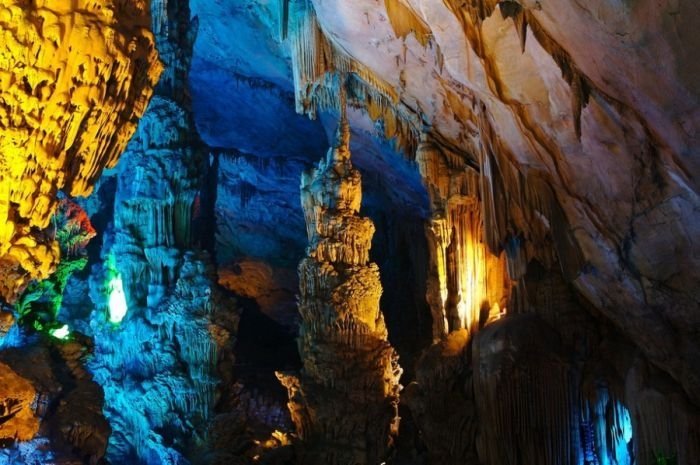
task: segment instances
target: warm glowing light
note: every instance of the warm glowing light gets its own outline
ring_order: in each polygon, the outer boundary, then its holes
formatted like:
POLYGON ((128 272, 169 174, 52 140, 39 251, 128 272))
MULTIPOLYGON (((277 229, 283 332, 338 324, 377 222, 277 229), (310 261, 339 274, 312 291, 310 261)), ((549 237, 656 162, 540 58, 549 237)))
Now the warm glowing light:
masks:
POLYGON ((110 321, 113 323, 120 323, 125 316, 128 310, 125 294, 124 293, 122 280, 120 274, 118 274, 112 278, 109 284, 109 303, 110 321))
POLYGON ((480 327, 505 316, 505 306, 510 290, 511 284, 508 278, 504 253, 493 255, 483 241, 483 226, 477 201, 465 201, 451 206, 447 216, 434 219, 431 226, 436 238, 436 249, 435 258, 438 275, 439 290, 446 322, 445 327, 452 331, 462 328, 466 329, 471 333, 480 327))
POLYGON ((54 337, 58 339, 64 340, 67 339, 70 334, 69 328, 68 325, 65 325, 60 328, 53 329, 49 331, 49 334, 54 337))

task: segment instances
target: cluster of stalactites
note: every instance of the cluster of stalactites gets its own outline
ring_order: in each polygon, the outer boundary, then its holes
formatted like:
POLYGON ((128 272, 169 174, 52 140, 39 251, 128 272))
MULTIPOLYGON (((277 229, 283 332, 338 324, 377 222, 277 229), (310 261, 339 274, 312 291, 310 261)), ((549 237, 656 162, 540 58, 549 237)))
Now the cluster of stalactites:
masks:
POLYGON ((56 243, 40 231, 47 228, 57 204, 58 192, 62 190, 73 196, 89 194, 102 169, 114 165, 135 129, 135 122, 143 113, 161 70, 149 25, 149 13, 141 2, 45 1, 29 3, 16 0, 3 0, 0 4, 0 87, 3 103, 0 107, 0 271, 0 297, 12 302, 30 279, 45 279, 57 264, 59 252, 56 243))
POLYGON ((190 0, 151 0, 152 27, 158 51, 165 66, 156 89, 156 94, 170 99, 185 107, 189 107, 189 92, 184 91, 188 85, 188 78, 198 26, 197 18, 191 18, 190 7, 190 0))
POLYGON ((302 177, 301 198, 307 222, 309 241, 307 256, 299 264, 300 286, 299 308, 302 319, 299 337, 299 348, 304 367, 300 376, 278 375, 290 394, 289 407, 300 438, 302 464, 379 464, 386 456, 398 426, 397 411, 400 369, 397 355, 387 340, 387 331, 379 305, 382 290, 377 266, 369 261, 369 253, 374 227, 369 219, 360 217, 361 183, 359 172, 350 163, 348 122, 343 118, 339 127, 336 143, 316 169, 302 177))
POLYGON ((416 160, 430 196, 433 214, 426 230, 431 258, 431 273, 429 278, 427 299, 432 311, 434 323, 433 334, 436 340, 455 330, 465 329, 472 333, 489 322, 499 318, 506 309, 512 285, 509 277, 504 253, 494 253, 484 238, 483 197, 478 173, 464 165, 463 159, 441 149, 438 145, 423 137, 416 154, 416 160))
MULTIPOLYGON (((508 258, 507 263, 510 277, 522 289, 527 265, 533 258, 549 269, 558 263, 566 279, 573 280, 583 266, 583 255, 571 230, 566 226, 567 222, 556 192, 547 178, 534 174, 524 174, 509 159, 509 151, 503 147, 489 116, 483 113, 477 118, 480 140, 474 157, 479 165, 478 187, 481 201, 485 241, 493 251, 505 250, 508 258)), ((518 307, 526 307, 523 296, 517 293, 518 307)), ((517 308, 521 312, 527 308, 517 308)))
POLYGON ((297 112, 315 118, 319 110, 340 108, 340 81, 338 75, 348 76, 342 85, 347 91, 350 103, 366 110, 372 120, 378 123, 382 136, 395 141, 397 148, 409 153, 414 152, 421 123, 418 117, 402 105, 397 90, 377 76, 374 72, 336 47, 322 31, 310 2, 297 2, 293 4, 282 1, 280 15, 289 36, 291 47, 296 106, 297 112))

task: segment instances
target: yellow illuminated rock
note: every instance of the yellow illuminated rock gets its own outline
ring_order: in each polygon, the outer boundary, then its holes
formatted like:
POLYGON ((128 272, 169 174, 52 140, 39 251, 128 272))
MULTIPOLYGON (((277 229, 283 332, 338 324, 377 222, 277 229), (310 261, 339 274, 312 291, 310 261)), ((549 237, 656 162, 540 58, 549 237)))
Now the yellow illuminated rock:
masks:
POLYGON ((431 199, 433 213, 427 232, 431 261, 431 275, 428 281, 427 297, 433 316, 433 334, 435 340, 443 339, 450 331, 466 329, 470 335, 487 323, 499 318, 508 305, 512 284, 508 273, 505 253, 492 254, 485 237, 484 221, 488 220, 484 206, 488 199, 481 198, 480 179, 475 170, 467 169, 460 163, 452 164, 456 158, 424 136, 415 155, 417 162, 431 199))
POLYGON ((31 408, 36 396, 36 392, 33 386, 28 381, 17 374, 7 365, 0 363, 0 440, 31 440, 39 430, 39 422, 31 408))
POLYGON ((51 273, 58 259, 58 247, 49 233, 41 232, 48 227, 60 191, 76 196, 89 194, 103 168, 113 166, 135 129, 136 121, 144 112, 161 71, 151 32, 149 7, 146 1, 37 0, 32 2, 17 0, 0 0, 0 297, 12 302, 30 280, 45 278, 51 273))

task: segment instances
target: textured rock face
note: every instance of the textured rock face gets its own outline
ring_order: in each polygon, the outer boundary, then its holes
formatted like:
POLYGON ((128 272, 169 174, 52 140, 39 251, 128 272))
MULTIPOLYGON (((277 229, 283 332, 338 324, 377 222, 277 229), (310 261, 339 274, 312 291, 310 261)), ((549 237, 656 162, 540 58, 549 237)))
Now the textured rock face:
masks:
POLYGON ((479 419, 477 415, 474 397, 470 353, 470 332, 466 329, 452 331, 447 338, 431 346, 417 362, 415 381, 408 385, 401 397, 401 402, 409 407, 411 416, 418 426, 427 450, 427 463, 438 463, 451 465, 479 463, 475 441, 479 427, 479 419))
POLYGON ((34 439, 39 427, 39 421, 31 407, 36 397, 36 392, 34 388, 28 381, 17 374, 8 366, 0 363, 0 403, 2 411, 0 417, 0 439, 4 441, 13 441, 17 439, 23 441, 34 439))
POLYGON ((695 284, 700 268, 696 259, 699 233, 697 183, 698 87, 688 75, 697 76, 697 65, 688 61, 687 53, 698 46, 700 36, 690 27, 690 18, 698 17, 698 6, 690 2, 636 2, 629 4, 597 1, 582 7, 575 2, 556 3, 479 1, 470 4, 413 0, 402 2, 403 8, 386 9, 372 1, 347 2, 319 0, 313 2, 319 22, 334 46, 370 70, 373 77, 400 94, 399 117, 403 108, 416 109, 447 145, 462 148, 462 158, 476 162, 481 170, 481 198, 494 200, 484 211, 487 244, 499 251, 512 238, 521 238, 517 262, 526 263, 532 257, 549 264, 555 258, 579 291, 642 348, 650 359, 677 379, 697 404, 700 399, 700 382, 697 357, 698 297, 695 284), (430 47, 423 47, 425 32, 430 31, 430 47))
POLYGON ((153 30, 165 64, 165 71, 148 108, 115 173, 116 181, 112 211, 113 222, 105 235, 102 253, 104 265, 93 270, 90 286, 95 308, 91 315, 90 330, 95 336, 95 355, 89 366, 105 391, 105 413, 114 428, 107 452, 108 460, 117 463, 168 464, 189 464, 190 457, 207 449, 207 431, 218 395, 217 364, 231 344, 230 338, 237 325, 236 308, 225 307, 209 256, 199 248, 202 236, 199 222, 202 212, 200 191, 206 168, 204 150, 193 123, 186 85, 197 22, 190 20, 189 1, 152 1, 153 30))
MULTIPOLYGON (((343 143, 305 183, 304 206, 311 245, 300 269, 304 369, 300 377, 283 376, 300 439, 299 458, 304 463, 382 463, 395 425, 398 375, 389 339, 401 354, 418 355, 426 342, 436 342, 406 374, 416 378, 400 399, 419 431, 412 453, 415 462, 496 465, 700 463, 699 250, 698 141, 698 7, 691 0, 581 1, 413 0, 191 1, 202 21, 204 38, 195 49, 187 2, 153 0, 153 27, 167 68, 150 109, 114 177, 102 185, 117 192, 102 250, 116 281, 104 285, 101 270, 71 287, 71 303, 84 301, 90 286, 97 309, 89 305, 71 325, 97 337, 93 369, 106 390, 108 414, 115 428, 110 450, 114 462, 185 463, 194 450, 201 462, 243 463, 266 446, 252 446, 251 427, 287 426, 276 405, 236 385, 219 404, 228 404, 209 435, 215 450, 201 455, 206 418, 216 398, 215 364, 226 383, 234 387, 232 349, 238 314, 221 306, 208 256, 189 252, 200 244, 216 253, 221 281, 289 324, 294 299, 283 276, 304 252, 304 215, 295 203, 299 173, 326 148, 324 112, 338 105, 338 74, 349 74, 350 119, 361 137, 353 137, 353 167, 345 160, 343 143), (389 150, 363 150, 371 132, 392 139, 408 156, 405 164, 389 150), (121 295, 128 311, 118 328, 106 316, 111 295, 121 295), (359 178, 354 168, 363 172, 363 218, 359 216, 359 178), (314 123, 293 115, 295 97, 298 111, 322 119, 314 123), (213 148, 207 160, 194 127, 213 148), (185 85, 192 64, 192 103, 185 85), (386 325, 378 309, 380 293, 386 325)), ((39 237, 39 212, 50 211, 56 190, 78 187, 84 169, 96 173, 100 164, 77 156, 109 151, 79 149, 97 140, 122 140, 120 131, 89 132, 102 113, 58 121, 69 129, 61 139, 49 117, 69 101, 93 103, 81 89, 95 62, 70 62, 73 94, 59 100, 50 84, 9 66, 8 99, 24 93, 38 100, 12 116, 29 142, 67 145, 40 159, 30 144, 18 164, 2 151, 9 175, 23 177, 22 189, 7 190, 8 241, 0 241, 0 260, 19 290, 30 277, 48 273, 58 257, 49 235, 39 237), (58 172, 48 184, 26 176, 58 172)), ((96 458, 104 455, 104 427, 86 441, 88 426, 71 427, 72 411, 60 406, 70 444, 96 458)), ((130 66, 124 77, 142 69, 110 56, 120 67, 105 67, 105 92, 138 98, 134 81, 106 74, 130 66)), ((49 6, 56 18, 89 16, 100 32, 111 19, 79 1, 80 13, 68 13, 67 5, 49 6)), ((3 35, 46 6, 36 2, 0 15, 3 35)), ((118 37, 128 37, 130 17, 144 10, 121 1, 113 16, 118 37)), ((110 111, 110 125, 129 127, 126 107, 110 111)), ((12 340, 11 315, 3 313, 0 334, 12 340)), ((66 44, 86 46, 73 31, 57 50, 66 44)), ((54 21, 53 17, 30 22, 38 29, 54 21)), ((15 50, 10 39, 0 42, 0 50, 15 50)), ((32 54, 11 57, 26 62, 32 54)))
POLYGON ((52 463, 59 465, 81 463, 99 463, 105 455, 108 440, 111 430, 102 412, 104 397, 102 389, 95 383, 83 367, 89 348, 77 340, 67 342, 49 343, 44 346, 27 338, 21 348, 5 348, 0 355, 2 362, 2 375, 10 392, 3 398, 9 400, 10 411, 3 426, 10 435, 5 438, 4 449, 0 450, 0 461, 7 463, 39 464, 52 463), (10 431, 19 424, 23 425, 15 431, 10 431), (13 433, 21 442, 14 442, 13 433))
POLYGON ((299 378, 289 375, 278 375, 290 394, 289 407, 301 441, 300 462, 307 464, 377 464, 385 458, 398 425, 397 409, 400 369, 397 362, 398 357, 387 341, 387 332, 379 305, 381 287, 377 266, 369 262, 369 250, 374 227, 370 220, 358 215, 362 197, 360 175, 350 162, 349 133, 346 119, 341 119, 336 143, 316 169, 302 177, 302 205, 305 212, 309 245, 307 256, 299 265, 300 285, 299 309, 302 320, 299 337, 299 349, 304 368, 299 378))
POLYGON ((296 310, 293 304, 295 294, 294 290, 298 285, 298 280, 291 270, 280 268, 274 268, 262 261, 244 260, 219 270, 219 284, 239 296, 254 299, 264 314, 281 323, 293 326, 294 322, 290 320, 290 316, 295 316, 296 310))
POLYGON ((574 375, 558 340, 558 334, 529 315, 508 318, 499 324, 488 327, 478 335, 478 344, 474 350, 474 388, 481 433, 477 445, 481 462, 493 464, 536 463, 549 464, 578 462, 579 446, 579 431, 575 426, 577 422, 574 375))
POLYGON ((0 87, 3 97, 0 106, 0 182, 0 295, 7 301, 13 301, 30 280, 47 278, 59 259, 58 245, 44 232, 55 209, 59 190, 74 196, 89 194, 103 168, 113 166, 135 130, 135 122, 144 111, 161 70, 149 28, 149 10, 143 1, 69 2, 47 0, 29 3, 20 1, 4 0, 0 5, 0 87))
POLYGON ((417 148, 416 160, 431 197, 432 216, 426 230, 431 259, 426 297, 431 306, 434 341, 443 338, 450 332, 466 328, 471 333, 490 322, 501 317, 509 303, 512 285, 506 267, 505 253, 493 254, 484 239, 483 204, 490 199, 482 199, 478 175, 475 170, 469 168, 454 154, 439 148, 437 144, 424 139, 417 148))

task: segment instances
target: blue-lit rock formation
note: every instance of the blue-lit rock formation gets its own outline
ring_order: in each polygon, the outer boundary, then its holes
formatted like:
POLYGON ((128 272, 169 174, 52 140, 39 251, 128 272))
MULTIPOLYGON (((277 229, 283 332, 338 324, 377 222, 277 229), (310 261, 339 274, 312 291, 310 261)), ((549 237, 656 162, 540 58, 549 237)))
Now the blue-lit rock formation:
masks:
MULTIPOLYGON (((109 321, 107 305, 98 308, 96 317, 92 320, 96 343, 93 357, 89 366, 96 380, 105 390, 105 413, 112 426, 108 458, 117 463, 170 464, 191 463, 185 458, 206 447, 206 433, 216 398, 216 369, 218 349, 212 326, 213 314, 222 303, 212 282, 213 274, 206 266, 206 259, 190 252, 177 256, 178 275, 158 297, 158 303, 153 305, 131 303, 126 317, 118 325, 109 321)), ((128 295, 130 282, 125 281, 125 289, 128 295)), ((101 291, 109 295, 109 288, 101 291)))
POLYGON ((196 30, 196 21, 190 21, 188 1, 155 1, 151 4, 154 31, 165 69, 155 95, 116 171, 116 189, 113 202, 113 221, 104 236, 101 253, 102 265, 91 278, 90 287, 95 308, 91 315, 90 330, 96 345, 88 367, 105 392, 105 413, 112 426, 107 458, 113 463, 156 464, 188 464, 191 456, 206 450, 208 429, 217 397, 217 363, 219 354, 229 343, 229 330, 235 331, 235 308, 225 308, 232 313, 228 330, 215 323, 217 310, 223 311, 223 301, 216 286, 216 277, 207 253, 196 250, 200 239, 197 221, 201 215, 200 191, 206 170, 206 153, 198 137, 191 115, 187 87, 187 77, 196 30))

